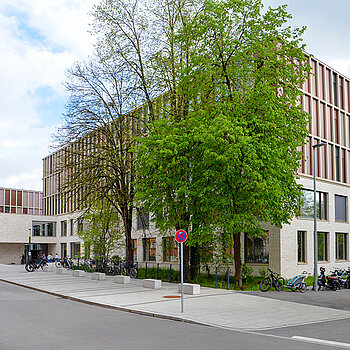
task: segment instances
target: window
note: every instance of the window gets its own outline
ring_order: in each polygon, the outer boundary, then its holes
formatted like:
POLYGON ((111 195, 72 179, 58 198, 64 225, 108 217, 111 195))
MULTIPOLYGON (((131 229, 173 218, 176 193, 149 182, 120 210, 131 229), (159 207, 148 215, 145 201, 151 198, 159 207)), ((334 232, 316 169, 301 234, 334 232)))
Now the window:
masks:
POLYGON ((40 225, 38 224, 34 225, 33 226, 33 236, 40 236, 40 225))
POLYGON ((336 181, 340 181, 340 148, 337 146, 335 146, 335 179, 336 181))
POLYGON ((169 262, 178 261, 178 245, 174 237, 163 237, 163 261, 165 262, 169 262))
POLYGON ((61 221, 61 236, 67 236, 67 221, 61 221))
POLYGON ((333 74, 333 91, 334 105, 337 106, 338 106, 338 93, 337 84, 338 86, 337 81, 337 75, 334 71, 333 74))
POLYGON ((347 234, 345 233, 336 233, 336 260, 348 260, 348 256, 347 243, 348 239, 347 238, 347 234))
POLYGON ((328 233, 322 232, 318 232, 317 236, 318 238, 318 261, 328 261, 328 233))
POLYGON ((143 260, 146 261, 156 261, 156 239, 154 238, 143 238, 142 242, 143 244, 143 260))
POLYGON ((132 239, 132 245, 133 257, 133 261, 136 262, 137 260, 137 239, 132 239))
POLYGON ((47 235, 50 236, 56 236, 55 227, 54 223, 48 223, 47 226, 47 235))
POLYGON ((138 230, 143 229, 148 229, 149 227, 149 213, 147 212, 139 212, 138 210, 137 215, 137 228, 138 230))
POLYGON ((306 232, 304 231, 298 231, 297 234, 297 238, 298 256, 298 263, 306 263, 306 232))
MULTIPOLYGON (((305 189, 302 189, 302 195, 301 200, 302 202, 300 210, 301 217, 306 218, 314 218, 314 191, 305 189)), ((327 214, 327 193, 316 191, 316 214, 318 219, 323 220, 327 220, 328 215, 327 214)))
POLYGON ((5 207, 5 213, 10 213, 10 207, 6 206, 5 207))
POLYGON ((83 218, 78 218, 77 221, 77 230, 78 234, 83 232, 83 218))
POLYGON ((70 235, 73 235, 74 233, 74 220, 72 219, 70 219, 70 235))
POLYGON ((265 237, 253 236, 246 233, 244 237, 245 257, 245 263, 269 263, 269 238, 265 237))
POLYGON ((338 221, 346 222, 347 220, 347 197, 338 195, 335 195, 335 220, 338 221))

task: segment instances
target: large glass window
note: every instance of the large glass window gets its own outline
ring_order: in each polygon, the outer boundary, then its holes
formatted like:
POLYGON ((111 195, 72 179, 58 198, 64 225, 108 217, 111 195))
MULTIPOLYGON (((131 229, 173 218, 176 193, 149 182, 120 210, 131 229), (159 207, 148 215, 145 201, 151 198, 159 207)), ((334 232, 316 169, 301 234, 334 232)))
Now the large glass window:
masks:
POLYGON ((298 263, 306 263, 306 232, 304 231, 298 231, 297 233, 297 237, 298 255, 298 263))
POLYGON ((348 251, 347 247, 348 235, 345 233, 336 233, 336 260, 348 260, 348 251))
POLYGON ((61 221, 61 236, 67 236, 67 221, 61 221))
MULTIPOLYGON (((301 217, 308 218, 314 218, 314 191, 305 189, 302 189, 301 206, 300 213, 301 217)), ((323 220, 327 220, 328 215, 327 214, 327 193, 316 191, 316 214, 318 219, 323 220)))
POLYGON ((318 232, 318 261, 328 261, 328 233, 324 232, 318 232))
POLYGON ((146 261, 155 261, 156 259, 156 238, 143 238, 142 242, 143 244, 143 260, 146 261))
POLYGON ((347 220, 347 197, 339 195, 335 195, 335 220, 337 221, 341 221, 346 222, 347 220))
POLYGON ((244 238, 245 256, 245 263, 269 263, 269 240, 268 236, 266 237, 262 237, 245 234, 244 238))
POLYGON ((178 261, 178 245, 174 238, 175 237, 163 237, 163 261, 166 262, 178 261))

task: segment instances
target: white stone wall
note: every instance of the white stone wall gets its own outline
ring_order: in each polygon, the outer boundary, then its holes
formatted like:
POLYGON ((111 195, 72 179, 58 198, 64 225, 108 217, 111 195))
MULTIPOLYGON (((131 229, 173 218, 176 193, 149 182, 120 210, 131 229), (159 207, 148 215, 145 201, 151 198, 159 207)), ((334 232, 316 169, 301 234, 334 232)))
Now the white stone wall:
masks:
MULTIPOLYGON (((349 243, 350 239, 349 234, 350 230, 349 217, 349 203, 350 185, 341 185, 335 182, 317 179, 317 191, 325 192, 329 195, 327 196, 328 204, 328 220, 317 220, 317 232, 328 232, 328 248, 329 256, 328 261, 318 263, 318 266, 325 266, 327 273, 335 267, 339 267, 348 268, 350 265, 350 261, 336 261, 336 252, 335 233, 348 233, 347 251, 349 259, 349 243), (347 214, 348 218, 347 222, 335 222, 334 194, 347 196, 348 200, 347 207, 347 214)), ((281 231, 281 272, 284 277, 288 278, 293 276, 298 273, 302 273, 305 270, 313 275, 314 257, 314 238, 313 234, 314 228, 314 223, 313 219, 303 218, 294 218, 290 225, 285 225, 281 231), (297 231, 306 231, 306 263, 297 263, 297 231)), ((313 190, 313 177, 302 177, 299 181, 305 189, 313 190)))

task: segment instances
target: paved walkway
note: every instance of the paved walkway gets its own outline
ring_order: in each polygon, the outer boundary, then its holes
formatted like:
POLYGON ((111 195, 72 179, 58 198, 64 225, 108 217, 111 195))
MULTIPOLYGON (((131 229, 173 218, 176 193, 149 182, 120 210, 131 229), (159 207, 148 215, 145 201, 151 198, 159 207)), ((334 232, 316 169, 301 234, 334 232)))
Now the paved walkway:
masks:
MULTIPOLYGON (((114 283, 114 278, 108 275, 105 281, 91 280, 91 273, 83 277, 73 277, 71 270, 65 275, 57 275, 55 267, 53 272, 36 271, 32 273, 26 272, 23 265, 0 265, 0 280, 16 284, 71 299, 148 315, 180 320, 230 329, 235 329, 251 331, 256 330, 263 330, 326 321, 350 318, 350 311, 341 310, 286 301, 252 295, 246 293, 201 287, 201 295, 184 295, 184 313, 180 313, 180 299, 165 298, 171 296, 179 296, 176 284, 162 283, 162 288, 154 290, 142 288, 142 280, 132 280, 130 284, 123 285, 114 283)), ((298 294, 302 298, 304 294, 298 294)))

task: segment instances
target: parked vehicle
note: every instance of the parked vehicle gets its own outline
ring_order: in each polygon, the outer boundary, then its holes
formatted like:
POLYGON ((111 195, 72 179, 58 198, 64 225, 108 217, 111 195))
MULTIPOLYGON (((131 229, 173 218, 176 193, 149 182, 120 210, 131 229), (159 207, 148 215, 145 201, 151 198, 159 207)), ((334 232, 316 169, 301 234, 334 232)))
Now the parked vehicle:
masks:
POLYGON ((29 272, 32 272, 39 268, 43 269, 43 267, 48 265, 48 262, 46 258, 40 258, 39 260, 28 262, 25 266, 25 270, 29 272))
POLYGON ((74 264, 73 260, 69 257, 65 257, 62 261, 62 259, 55 262, 55 266, 58 268, 62 268, 61 267, 69 269, 73 269, 74 265, 74 264))
POLYGON ((279 275, 279 274, 274 272, 268 268, 268 271, 271 273, 261 281, 259 287, 262 292, 265 292, 271 289, 271 287, 274 287, 276 291, 280 291, 284 288, 285 282, 284 278, 279 275))
POLYGON ((124 262, 122 265, 121 270, 121 274, 126 276, 130 276, 132 278, 136 278, 137 276, 137 268, 135 264, 131 264, 128 262, 124 262))
POLYGON ((304 273, 295 276, 284 285, 284 287, 291 289, 294 293, 297 290, 299 290, 299 292, 304 293, 307 289, 305 281, 305 279, 308 273, 305 271, 302 272, 304 273))
POLYGON ((341 288, 339 278, 338 276, 334 274, 327 276, 325 274, 325 267, 320 267, 320 275, 318 281, 318 290, 327 288, 333 291, 337 291, 336 290, 341 288))

